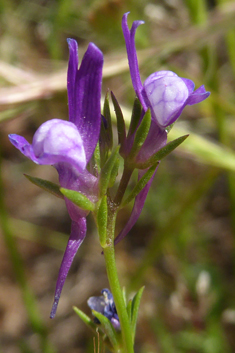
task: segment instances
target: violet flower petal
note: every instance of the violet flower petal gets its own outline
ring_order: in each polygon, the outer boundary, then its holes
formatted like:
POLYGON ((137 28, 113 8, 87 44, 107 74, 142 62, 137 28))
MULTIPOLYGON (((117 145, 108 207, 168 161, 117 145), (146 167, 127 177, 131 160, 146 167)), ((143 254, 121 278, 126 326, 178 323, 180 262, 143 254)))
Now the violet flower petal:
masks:
POLYGON ((74 123, 76 122, 75 107, 76 107, 75 100, 75 91, 76 75, 78 68, 78 45, 76 41, 76 40, 68 38, 67 40, 69 48, 69 59, 67 77, 67 91, 68 97, 69 117, 69 121, 73 122, 74 123))
POLYGON ((186 102, 187 105, 191 105, 199 103, 207 98, 210 94, 210 92, 206 91, 204 85, 202 85, 190 95, 186 102))
POLYGON ((85 152, 82 139, 80 134, 77 128, 74 124, 70 122, 57 119, 52 119, 42 124, 38 129, 34 135, 32 144, 33 150, 36 156, 40 162, 40 164, 54 164, 57 162, 66 162, 73 165, 78 169, 84 169, 86 165, 86 159, 85 152))
POLYGON ((184 78, 181 78, 184 82, 188 89, 189 96, 193 93, 195 86, 194 82, 192 80, 184 78))
POLYGON ((129 12, 123 15, 122 22, 122 28, 126 45, 126 47, 131 77, 134 90, 135 90, 136 94, 140 101, 145 111, 147 110, 147 106, 144 99, 142 95, 142 92, 143 86, 141 82, 139 70, 138 63, 137 55, 135 45, 135 32, 139 25, 144 24, 144 21, 135 21, 133 22, 131 30, 130 31, 127 23, 127 19, 129 12))
MULTIPOLYGON (((75 97, 75 113, 74 122, 78 129, 83 142, 86 155, 86 161, 89 161, 97 144, 99 138, 101 119, 101 109, 100 105, 101 95, 102 75, 103 59, 103 53, 92 43, 90 43, 81 63, 80 67, 76 74, 75 91, 74 93, 75 97)), ((68 73, 68 80, 73 82, 71 77, 73 73, 72 68, 68 73)))
POLYGON ((144 90, 153 114, 153 115, 160 127, 164 128, 168 126, 174 122, 179 116, 182 110, 189 95, 188 88, 182 79, 175 74, 173 75, 169 75, 169 72, 163 76, 158 77, 155 73, 149 76, 144 83, 144 90))
MULTIPOLYGON (((157 167, 152 177, 146 185, 142 190, 136 197, 132 211, 132 212, 129 219, 127 223, 123 229, 118 235, 115 239, 114 245, 115 243, 115 245, 121 241, 129 232, 135 224, 137 221, 142 211, 147 196, 153 180, 158 168, 159 167, 157 167)), ((140 170, 139 172, 138 179, 139 179, 145 174, 146 170, 140 170)))
POLYGON ((84 239, 86 235, 86 217, 82 217, 76 222, 72 221, 70 238, 69 238, 68 242, 63 258, 59 272, 56 287, 54 300, 50 316, 50 318, 54 318, 55 316, 58 304, 63 287, 70 268, 77 251, 84 239))
POLYGON ((73 123, 57 119, 52 119, 42 124, 38 129, 34 135, 32 145, 29 144, 24 137, 14 134, 9 135, 10 142, 17 148, 27 157, 37 164, 46 165, 54 165, 60 162, 65 162, 73 166, 81 172, 86 166, 86 158, 82 140, 77 128, 73 123))
MULTIPOLYGON (((96 311, 100 313, 106 317, 110 320, 115 329, 119 330, 120 328, 120 324, 119 319, 117 313, 116 307, 114 302, 112 293, 107 289, 104 289, 100 292, 104 295, 102 296, 94 296, 89 298, 87 302, 88 305, 91 309, 96 311)), ((96 323, 100 323, 98 319, 96 317, 96 323)))
POLYGON ((32 145, 23 137, 19 135, 15 134, 9 134, 8 136, 11 143, 23 154, 37 164, 40 164, 37 157, 36 157, 32 148, 32 145))
MULTIPOLYGON (((92 202, 96 202, 98 199, 98 179, 93 175, 86 170, 78 171, 73 168, 73 166, 70 166, 66 163, 59 163, 55 165, 55 167, 59 175, 59 182, 62 187, 66 188, 80 192, 88 197, 92 202)), ((76 221, 76 217, 77 211, 74 211, 67 205, 68 210, 72 219, 76 221), (74 212, 75 216, 72 216, 73 212, 74 212)), ((71 203, 76 207, 75 204, 71 203)), ((83 216, 80 214, 81 218, 83 216)))

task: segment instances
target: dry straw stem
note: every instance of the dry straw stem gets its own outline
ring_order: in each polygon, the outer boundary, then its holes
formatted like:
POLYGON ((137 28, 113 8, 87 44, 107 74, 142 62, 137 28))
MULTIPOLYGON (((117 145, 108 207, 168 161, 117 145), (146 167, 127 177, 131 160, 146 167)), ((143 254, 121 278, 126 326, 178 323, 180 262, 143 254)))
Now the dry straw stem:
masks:
MULTIPOLYGON (((210 17, 205 26, 197 27, 191 26, 186 30, 179 30, 169 38, 163 38, 154 44, 154 48, 138 51, 138 59, 140 65, 151 56, 156 55, 160 58, 164 58, 173 53, 182 50, 188 50, 192 48, 200 48, 210 41, 214 41, 220 36, 230 29, 234 27, 235 15, 235 3, 230 3, 224 5, 212 12, 210 17)), ((0 105, 9 105, 47 98, 60 91, 66 90, 66 68, 56 73, 43 75, 39 75, 35 73, 23 70, 10 65, 4 62, 0 62, 0 75, 9 82, 15 85, 14 87, 1 88, 0 93, 0 105)), ((103 77, 105 78, 116 75, 125 72, 129 69, 125 53, 121 55, 111 56, 106 56, 103 77)))

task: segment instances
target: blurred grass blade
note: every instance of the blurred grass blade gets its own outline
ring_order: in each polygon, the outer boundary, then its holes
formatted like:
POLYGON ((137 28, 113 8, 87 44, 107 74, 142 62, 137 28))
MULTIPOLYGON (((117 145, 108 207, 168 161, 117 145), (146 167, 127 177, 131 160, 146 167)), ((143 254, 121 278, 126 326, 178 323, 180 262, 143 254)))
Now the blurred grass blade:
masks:
MULTIPOLYGON (((232 171, 235 171, 235 153, 230 149, 221 145, 215 143, 206 138, 190 132, 190 136, 179 148, 179 149, 191 154, 198 160, 203 163, 232 171)), ((168 135, 168 139, 171 141, 178 137, 186 132, 184 129, 178 127, 174 127, 168 135)))
POLYGON ((1 154, 0 157, 0 228, 7 250, 9 254, 9 258, 11 262, 13 268, 14 274, 20 288, 22 295, 24 304, 32 330, 38 335, 42 353, 54 353, 54 349, 51 344, 48 338, 48 332, 46 326, 41 318, 40 311, 37 305, 37 301, 35 296, 30 287, 26 276, 23 261, 17 247, 11 228, 4 200, 4 188, 1 171, 1 154))

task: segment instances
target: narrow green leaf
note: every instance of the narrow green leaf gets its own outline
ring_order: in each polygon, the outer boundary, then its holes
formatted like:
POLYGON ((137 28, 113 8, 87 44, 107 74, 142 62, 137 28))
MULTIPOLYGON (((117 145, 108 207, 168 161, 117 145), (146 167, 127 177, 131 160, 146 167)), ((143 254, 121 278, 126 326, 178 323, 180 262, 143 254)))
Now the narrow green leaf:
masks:
POLYGON ((62 199, 64 199, 64 197, 62 193, 60 191, 60 186, 47 180, 46 180, 39 178, 30 176, 26 174, 23 175, 28 179, 28 180, 42 189, 62 199))
POLYGON ((89 317, 82 311, 76 307, 73 307, 73 309, 75 312, 88 327, 94 332, 96 332, 97 325, 93 322, 94 321, 89 318, 91 317, 89 317))
POLYGON ((97 217, 98 231, 100 243, 102 247, 105 247, 106 245, 107 227, 108 211, 107 200, 107 196, 105 195, 102 199, 98 210, 97 217))
POLYGON ((98 174, 100 173, 100 164, 101 162, 100 157, 100 153, 99 142, 96 146, 94 153, 94 159, 96 166, 98 174))
POLYGON ((115 112, 117 120, 118 139, 118 143, 122 146, 126 139, 126 133, 125 122, 123 116, 122 111, 118 102, 112 91, 111 92, 111 96, 114 107, 115 112))
POLYGON ((120 163, 120 159, 118 158, 117 158, 112 169, 111 173, 108 187, 111 188, 115 183, 118 173, 120 163))
POLYGON ((129 158, 131 159, 138 153, 140 149, 143 145, 145 141, 149 131, 151 123, 151 113, 150 109, 148 109, 143 118, 136 132, 135 137, 132 148, 130 154, 129 158))
POLYGON ((181 144, 181 143, 185 141, 185 139, 190 135, 184 135, 172 141, 167 144, 151 157, 146 162, 138 164, 137 165, 136 167, 140 169, 145 169, 149 167, 158 161, 159 161, 165 157, 181 144))
POLYGON ((100 190, 101 196, 105 194, 107 190, 109 183, 112 171, 118 157, 120 146, 117 146, 113 151, 111 155, 107 161, 106 162, 104 166, 101 170, 100 177, 100 190))
POLYGON ((129 136, 133 134, 137 128, 141 115, 142 107, 140 102, 138 98, 136 96, 134 103, 132 113, 128 135, 129 136))
POLYGON ((105 118, 107 123, 106 136, 107 143, 109 150, 111 150, 113 146, 113 141, 112 124, 110 109, 109 96, 109 90, 106 94, 104 101, 103 112, 103 114, 105 118))
POLYGON ((145 287, 143 286, 136 294, 133 299, 132 302, 132 313, 131 324, 132 328, 133 342, 135 337, 136 327, 137 321, 139 308, 142 295, 145 287))
POLYGON ((134 188, 124 201, 122 202, 121 207, 123 207, 133 200, 146 185, 149 181, 153 175, 156 169, 159 162, 158 162, 151 167, 150 167, 138 182, 134 188))
POLYGON ((122 290, 123 299, 126 307, 127 304, 127 297, 126 292, 126 288, 125 285, 122 289, 122 290))
POLYGON ((119 348, 119 338, 116 331, 111 323, 109 319, 100 313, 94 310, 92 310, 93 315, 100 321, 101 328, 108 337, 115 350, 118 350, 119 348))
POLYGON ((75 204, 84 210, 93 211, 95 208, 95 206, 93 202, 91 201, 84 195, 79 192, 76 191, 63 188, 60 188, 60 190, 64 196, 70 200, 75 204))
POLYGON ((129 300, 126 309, 127 307, 127 311, 130 323, 131 323, 132 319, 132 300, 129 300))

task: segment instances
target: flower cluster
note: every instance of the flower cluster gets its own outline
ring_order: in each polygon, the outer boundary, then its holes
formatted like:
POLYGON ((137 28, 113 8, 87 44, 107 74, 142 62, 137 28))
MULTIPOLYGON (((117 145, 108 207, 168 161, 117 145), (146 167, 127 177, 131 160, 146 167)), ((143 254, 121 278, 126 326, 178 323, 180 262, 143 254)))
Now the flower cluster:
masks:
MULTIPOLYGON (((68 39, 69 57, 67 80, 68 103, 69 109, 69 121, 53 119, 42 124, 35 133, 31 144, 21 136, 13 134, 9 135, 11 143, 36 164, 51 165, 58 171, 60 187, 77 192, 93 205, 100 206, 102 197, 107 194, 108 182, 105 191, 101 181, 102 177, 102 167, 107 168, 112 157, 110 150, 109 137, 109 122, 106 116, 102 116, 100 107, 103 63, 103 54, 94 44, 90 43, 78 70, 78 47, 75 40, 68 39), (98 165, 97 158, 93 158, 97 145, 100 146, 100 157, 103 153, 104 162, 98 165)), ((124 127, 119 154, 124 158, 124 166, 139 169, 139 183, 148 172, 150 177, 140 188, 134 197, 135 201, 131 215, 125 227, 115 239, 115 243, 119 242, 130 230, 137 220, 141 212, 158 165, 151 162, 156 153, 166 145, 167 139, 166 127, 175 122, 186 105, 197 104, 209 96, 203 85, 194 91, 194 83, 190 80, 179 77, 171 71, 161 71, 153 73, 142 84, 139 71, 135 43, 135 33, 138 26, 144 22, 135 20, 130 30, 127 23, 128 14, 124 14, 122 22, 122 26, 126 47, 133 87, 141 105, 138 118, 133 114, 129 131, 126 136, 124 127), (143 139, 143 133, 147 134, 143 139), (146 116, 150 117, 149 121, 146 116), (148 129, 144 128, 148 125, 148 129)), ((61 265, 56 286, 55 296, 51 315, 52 319, 55 315, 62 289, 69 270, 75 255, 86 235, 86 217, 92 208, 80 206, 66 195, 65 200, 68 211, 72 221, 71 232, 61 265)), ((91 297, 88 303, 91 308, 105 314, 117 329, 119 323, 112 295, 108 290, 102 290, 103 297, 91 297)), ((127 185, 123 186, 124 182, 118 190, 123 196, 127 185)), ((123 198, 119 197, 119 207, 123 198)), ((116 174, 111 170, 110 174, 116 174)), ((109 175, 106 171, 103 175, 109 175)))

